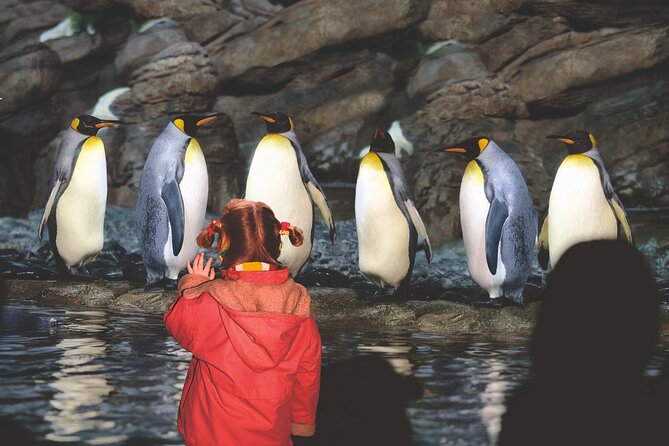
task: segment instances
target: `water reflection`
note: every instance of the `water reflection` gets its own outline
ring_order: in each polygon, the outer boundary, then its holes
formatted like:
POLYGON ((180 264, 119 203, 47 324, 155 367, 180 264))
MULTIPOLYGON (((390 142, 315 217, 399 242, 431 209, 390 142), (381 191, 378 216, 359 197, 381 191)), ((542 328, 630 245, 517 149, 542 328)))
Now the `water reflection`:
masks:
MULTIPOLYGON (((57 391, 50 401, 50 408, 44 418, 50 425, 50 431, 46 436, 47 440, 59 442, 69 442, 81 440, 80 432, 85 431, 96 431, 96 438, 85 442, 89 444, 111 444, 124 440, 126 436, 120 435, 105 437, 103 432, 114 428, 116 423, 104 419, 100 411, 100 406, 104 398, 113 391, 104 372, 104 364, 98 361, 105 358, 107 347, 104 341, 93 336, 62 339, 55 347, 63 353, 56 362, 60 368, 52 374, 54 381, 49 385, 57 391)), ((68 312, 66 316, 74 321, 83 320, 83 323, 73 322, 67 328, 75 332, 93 333, 105 331, 105 313, 101 311, 68 312)))
MULTIPOLYGON (((191 355, 182 349, 164 330, 160 316, 36 306, 22 301, 11 301, 0 308, 0 416, 7 415, 15 422, 29 429, 37 439, 80 444, 183 444, 176 425, 178 404, 191 355)), ((423 398, 410 402, 407 410, 417 446, 493 444, 499 432, 500 418, 504 410, 504 398, 527 374, 529 361, 524 338, 503 339, 480 336, 445 336, 415 331, 371 328, 341 324, 321 324, 324 366, 365 355, 372 355, 389 361, 395 372, 416 378, 423 389, 423 398)), ((669 352, 669 337, 663 337, 664 352, 669 352)))
POLYGON ((509 390, 509 382, 504 379, 504 373, 507 368, 504 362, 496 358, 491 358, 487 365, 488 371, 482 375, 482 379, 488 381, 483 392, 481 394, 481 399, 483 406, 480 412, 482 422, 485 426, 491 443, 495 445, 501 429, 501 418, 505 411, 504 400, 509 390))

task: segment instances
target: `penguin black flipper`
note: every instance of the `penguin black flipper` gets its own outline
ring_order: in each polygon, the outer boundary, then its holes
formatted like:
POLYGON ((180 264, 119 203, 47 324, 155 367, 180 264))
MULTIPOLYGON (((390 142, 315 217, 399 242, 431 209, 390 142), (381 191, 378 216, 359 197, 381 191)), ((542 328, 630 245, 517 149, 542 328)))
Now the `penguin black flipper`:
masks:
POLYGON ((619 198, 614 192, 611 197, 608 198, 609 204, 610 204, 618 223, 618 239, 627 241, 630 245, 634 246, 634 241, 630 226, 628 221, 626 212, 619 198))
POLYGON ((486 235, 485 239, 486 255, 487 264, 491 274, 495 275, 497 271, 499 248, 502 232, 502 228, 509 214, 506 204, 498 198, 494 198, 491 202, 486 221, 486 235))
POLYGON ((540 266, 544 271, 548 270, 550 257, 549 253, 548 236, 548 211, 544 218, 543 223, 540 230, 537 243, 538 247, 538 261, 540 266))
POLYGON ((590 151, 586 154, 596 166, 599 172, 601 184, 606 198, 616 219, 618 227, 618 240, 625 240, 633 246, 634 242, 626 212, 622 203, 616 193, 611 182, 610 176, 605 168, 604 161, 599 151, 595 148, 590 151))
POLYGON ((180 189, 176 179, 172 180, 164 184, 162 189, 161 196, 167 207, 168 215, 172 236, 172 246, 174 255, 177 256, 181 250, 183 243, 185 227, 185 223, 184 204, 180 189))
POLYGON ((89 139, 84 137, 78 144, 70 146, 61 143, 58 152, 52 176, 49 183, 49 188, 48 197, 40 224, 38 232, 41 241, 43 237, 43 233, 52 212, 57 206, 58 201, 68 186, 78 157, 84 143, 89 139))
POLYGON ((413 226, 423 242, 423 248, 429 264, 432 259, 432 253, 430 241, 424 224, 415 206, 413 195, 410 190, 399 161, 394 155, 383 153, 377 153, 381 159, 387 171, 388 178, 392 188, 394 197, 397 205, 408 218, 407 219, 413 226))
POLYGON ((298 164, 302 180, 312 200, 318 207, 323 217, 324 221, 328 224, 329 234, 333 245, 336 239, 336 230, 333 218, 325 194, 310 170, 305 156, 300 146, 298 141, 289 138, 291 144, 295 150, 297 157, 298 164))
POLYGON ((65 178, 64 175, 59 175, 59 177, 53 180, 40 224, 38 232, 40 241, 43 237, 43 233, 52 212, 56 207, 58 200, 69 184, 69 179, 65 178))

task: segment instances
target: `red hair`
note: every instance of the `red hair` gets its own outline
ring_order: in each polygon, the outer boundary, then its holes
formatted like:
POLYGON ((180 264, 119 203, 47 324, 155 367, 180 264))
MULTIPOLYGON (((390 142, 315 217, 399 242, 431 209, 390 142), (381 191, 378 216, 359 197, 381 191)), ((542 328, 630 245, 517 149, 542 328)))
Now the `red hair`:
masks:
POLYGON ((214 242, 215 233, 219 235, 217 250, 222 257, 222 269, 228 269, 240 263, 255 261, 263 262, 279 266, 278 258, 280 253, 281 234, 288 235, 290 241, 293 246, 300 246, 303 242, 303 233, 299 228, 278 221, 270 207, 261 202, 238 199, 233 199, 226 206, 220 220, 214 220, 197 236, 197 244, 204 248, 211 248, 214 242))

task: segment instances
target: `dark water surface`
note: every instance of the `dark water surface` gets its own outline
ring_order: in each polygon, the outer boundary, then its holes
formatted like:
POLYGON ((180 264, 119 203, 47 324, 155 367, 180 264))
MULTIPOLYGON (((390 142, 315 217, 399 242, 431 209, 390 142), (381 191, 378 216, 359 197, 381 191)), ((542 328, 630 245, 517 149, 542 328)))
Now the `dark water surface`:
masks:
MULTIPOLYGON (((160 316, 124 313, 100 309, 45 307, 29 302, 7 300, 0 308, 0 413, 31 431, 37 439, 67 444, 182 444, 176 426, 177 406, 190 357, 164 330, 160 316)), ((492 444, 498 433, 504 398, 527 373, 529 361, 524 338, 488 338, 480 336, 442 336, 407 330, 361 328, 344 325, 321 325, 324 365, 363 354, 378 355, 387 359, 397 372, 415 377, 424 388, 424 397, 411 403, 408 410, 417 445, 492 444)), ((669 338, 663 338, 664 351, 669 353, 669 338)))

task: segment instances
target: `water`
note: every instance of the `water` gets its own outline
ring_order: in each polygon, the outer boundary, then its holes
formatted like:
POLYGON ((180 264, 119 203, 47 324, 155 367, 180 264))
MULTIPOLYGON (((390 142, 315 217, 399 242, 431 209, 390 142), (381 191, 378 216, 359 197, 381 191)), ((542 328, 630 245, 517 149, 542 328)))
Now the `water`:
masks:
MULTIPOLYGON (((30 302, 9 300, 0 309, 0 416, 5 415, 30 430, 37 439, 67 444, 113 445, 132 444, 182 444, 176 425, 177 408, 190 357, 166 332, 158 315, 130 314, 106 310, 70 307, 42 307, 30 302)), ((493 444, 499 431, 505 396, 527 375, 529 360, 524 337, 491 338, 476 336, 444 336, 403 329, 379 329, 323 324, 321 328, 324 365, 363 354, 379 355, 391 363, 396 372, 416 378, 424 388, 423 397, 409 404, 408 412, 417 445, 493 444)), ((665 353, 669 353, 669 336, 665 335, 662 342, 665 353)), ((657 375, 658 363, 648 373, 657 375)))

